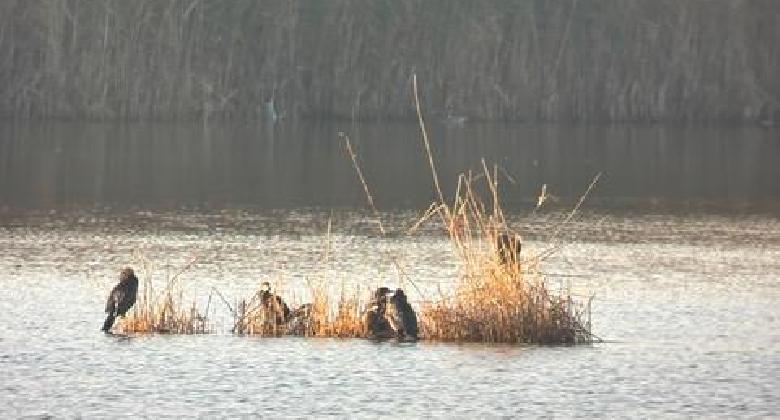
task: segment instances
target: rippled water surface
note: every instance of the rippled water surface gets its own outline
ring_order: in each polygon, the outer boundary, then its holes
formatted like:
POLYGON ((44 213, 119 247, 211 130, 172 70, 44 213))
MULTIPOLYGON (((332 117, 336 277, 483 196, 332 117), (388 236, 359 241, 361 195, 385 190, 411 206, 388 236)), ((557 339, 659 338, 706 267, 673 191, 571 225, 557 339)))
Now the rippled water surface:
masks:
POLYGON ((482 159, 499 173, 503 203, 511 214, 510 225, 524 234, 524 253, 549 248, 553 232, 596 173, 604 174, 582 210, 560 231, 564 246, 542 265, 551 288, 569 288, 583 299, 593 293, 593 331, 605 341, 591 346, 561 347, 375 343, 363 340, 239 337, 231 335, 227 305, 210 295, 215 287, 231 302, 250 296, 263 280, 281 286, 288 301, 307 301, 308 281, 327 282, 332 288, 398 286, 401 269, 415 283, 403 285, 414 304, 450 290, 460 270, 440 226, 425 223, 413 236, 406 233, 434 197, 429 167, 416 124, 386 123, 357 126, 340 122, 316 124, 170 124, 0 123, 0 418, 40 417, 326 416, 484 417, 488 416, 687 417, 780 417, 780 164, 780 138, 776 127, 582 126, 469 124, 453 127, 438 123, 430 119, 431 140, 445 195, 452 196, 458 172, 483 173, 482 159), (184 299, 207 309, 216 333, 202 336, 107 336, 100 333, 104 300, 121 267, 129 265, 158 283, 195 261, 183 275, 184 299), (366 197, 337 132, 348 133, 390 236, 379 236, 375 217, 364 211, 366 197), (550 199, 538 212, 531 211, 543 183, 550 199))
MULTIPOLYGON (((780 355, 780 220, 775 215, 661 214, 609 211, 583 213, 565 229, 566 246, 543 266, 553 287, 569 287, 581 294, 595 293, 593 330, 606 341, 592 346, 560 347, 376 343, 364 340, 234 337, 221 325, 216 334, 201 336, 106 336, 100 333, 103 300, 121 266, 134 264, 140 254, 155 264, 155 276, 162 277, 196 258, 197 262, 186 274, 187 291, 200 303, 211 287, 219 287, 230 300, 248 295, 264 279, 285 284, 288 290, 300 290, 308 279, 328 279, 333 283, 398 285, 399 276, 391 260, 397 260, 424 293, 451 285, 459 270, 448 243, 435 225, 428 225, 415 235, 377 236, 371 217, 357 212, 304 210, 276 211, 233 211, 211 212, 27 212, 3 215, 0 231, 0 391, 0 417, 217 416, 391 415, 418 416, 664 416, 668 415, 734 417, 780 415, 780 355), (329 258, 322 256, 327 243, 329 258)), ((512 216, 512 224, 526 234, 528 253, 545 247, 562 214, 545 212, 512 216)), ((401 232, 415 220, 417 213, 401 211, 383 214, 391 231, 401 232)), ((224 306, 214 305, 209 312, 216 320, 227 313, 224 306)))

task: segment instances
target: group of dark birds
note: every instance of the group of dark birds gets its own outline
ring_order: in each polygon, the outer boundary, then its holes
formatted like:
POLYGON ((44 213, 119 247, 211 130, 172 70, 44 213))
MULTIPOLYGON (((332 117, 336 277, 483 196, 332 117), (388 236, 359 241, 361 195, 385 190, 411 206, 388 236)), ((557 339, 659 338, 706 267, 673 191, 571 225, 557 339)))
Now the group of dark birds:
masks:
POLYGON ((380 287, 375 292, 364 319, 367 334, 369 338, 378 339, 396 338, 400 340, 409 341, 418 340, 418 330, 416 313, 409 303, 403 289, 398 289, 388 298, 391 292, 387 287, 380 287))
MULTIPOLYGON (((395 338, 406 341, 415 341, 418 337, 418 329, 416 313, 409 303, 403 290, 399 288, 392 292, 388 287, 379 287, 374 293, 368 309, 364 315, 364 323, 366 327, 366 334, 369 338, 380 339, 395 338)), ((121 269, 119 282, 109 293, 105 309, 107 316, 102 328, 106 333, 110 332, 117 317, 124 317, 129 310, 135 304, 138 290, 138 279, 131 268, 121 269)), ((291 332, 303 324, 310 313, 311 305, 306 303, 292 312, 280 296, 272 292, 269 283, 264 282, 258 292, 260 303, 267 311, 277 325, 291 323, 291 332)), ((518 236, 504 233, 498 235, 496 241, 497 256, 501 264, 516 264, 519 260, 521 242, 518 236)))
MULTIPOLYGON (((388 287, 380 287, 373 294, 369 306, 363 317, 366 337, 376 339, 386 339, 395 338, 405 341, 413 341, 417 339, 418 333, 416 313, 409 303, 403 289, 396 289, 393 293, 388 287)), ((266 323, 271 326, 286 326, 286 334, 293 335, 305 335, 309 325, 312 304, 305 304, 292 310, 288 306, 280 296, 272 292, 268 282, 263 282, 257 295, 260 308, 266 323)))
POLYGON ((266 311, 268 318, 273 319, 276 324, 279 325, 290 321, 294 314, 292 312, 289 307, 279 295, 274 294, 271 290, 270 283, 264 281, 259 292, 258 292, 260 304, 266 311))

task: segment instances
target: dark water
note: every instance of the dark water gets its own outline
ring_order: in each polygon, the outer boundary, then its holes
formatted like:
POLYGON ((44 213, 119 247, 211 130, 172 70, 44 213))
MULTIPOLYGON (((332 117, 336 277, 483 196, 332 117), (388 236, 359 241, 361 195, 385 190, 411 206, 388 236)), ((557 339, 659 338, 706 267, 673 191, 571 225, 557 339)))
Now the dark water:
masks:
MULTIPOLYGON (((283 125, 276 126, 244 125, 101 124, 57 123, 17 125, 0 124, 0 204, 13 208, 47 208, 109 206, 121 208, 238 207, 284 208, 317 207, 364 207, 365 197, 337 132, 345 132, 352 137, 361 165, 380 208, 426 208, 433 198, 433 187, 418 128, 415 124, 377 124, 354 127, 347 123, 283 125)), ((605 174, 591 197, 591 204, 657 206, 705 202, 717 207, 774 206, 780 201, 780 130, 760 127, 564 126, 469 124, 457 128, 433 123, 430 132, 443 187, 451 194, 457 174, 470 170, 477 174, 483 172, 481 160, 499 165, 507 206, 526 210, 544 183, 552 195, 571 202, 578 197, 598 171, 605 174)))
MULTIPOLYGON (((518 182, 506 185, 511 206, 510 225, 524 234, 527 253, 545 249, 565 213, 544 208, 530 215, 528 200, 542 182, 566 204, 583 189, 594 171, 607 173, 596 197, 608 205, 583 210, 561 231, 566 246, 543 264, 551 288, 568 287, 580 296, 594 294, 593 331, 607 341, 593 346, 559 347, 375 343, 361 340, 269 339, 229 336, 224 305, 211 305, 216 335, 108 337, 99 333, 103 300, 121 266, 141 267, 142 259, 157 282, 197 258, 183 280, 188 298, 202 306, 211 287, 217 287, 231 300, 250 295, 261 281, 271 281, 305 301, 307 281, 324 281, 334 287, 400 286, 397 263, 421 289, 408 288, 414 305, 439 290, 449 290, 458 274, 458 263, 438 225, 426 225, 415 234, 379 237, 358 183, 334 131, 350 129, 339 125, 277 128, 273 134, 244 127, 209 129, 166 125, 141 127, 62 124, 22 128, 5 126, 0 147, 0 197, 5 208, 0 223, 0 416, 111 417, 337 416, 474 417, 508 416, 609 417, 775 417, 780 415, 780 218, 775 211, 733 212, 723 199, 751 204, 778 197, 777 141, 769 130, 745 129, 576 128, 488 127, 434 128, 442 178, 451 178, 456 168, 479 168, 479 155, 501 163, 518 182), (692 199, 712 200, 730 211, 678 212, 621 207, 626 197, 649 203, 692 199)), ((429 174, 412 126, 363 127, 353 137, 389 231, 406 232, 432 198, 429 174)))

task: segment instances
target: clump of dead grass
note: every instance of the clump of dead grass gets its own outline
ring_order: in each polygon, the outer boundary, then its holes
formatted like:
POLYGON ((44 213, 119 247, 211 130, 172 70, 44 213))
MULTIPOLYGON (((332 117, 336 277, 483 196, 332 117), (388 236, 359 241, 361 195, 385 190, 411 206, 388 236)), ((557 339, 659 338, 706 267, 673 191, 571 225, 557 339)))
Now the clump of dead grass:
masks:
POLYGON ((434 340, 451 341, 518 343, 568 344, 591 341, 590 325, 583 321, 589 308, 577 302, 568 290, 552 291, 539 268, 544 254, 535 254, 526 250, 515 260, 502 262, 499 257, 498 235, 508 234, 521 240, 522 236, 511 230, 506 220, 499 199, 497 166, 491 172, 483 160, 483 172, 477 176, 466 174, 460 175, 455 199, 452 205, 442 204, 436 211, 445 225, 454 251, 460 262, 460 275, 452 293, 441 293, 438 300, 423 302, 420 309, 420 322, 423 337, 434 340))
POLYGON ((144 255, 135 255, 142 266, 142 273, 139 280, 139 288, 136 303, 126 318, 120 319, 115 328, 120 333, 154 333, 177 334, 202 334, 212 332, 214 327, 208 323, 207 315, 211 301, 211 296, 202 312, 193 300, 192 304, 185 303, 184 290, 181 280, 183 276, 195 263, 197 259, 193 259, 177 272, 171 276, 164 278, 164 285, 159 289, 155 287, 154 276, 154 266, 144 255))
MULTIPOLYGON (((499 234, 509 234, 521 239, 521 235, 510 228, 504 216, 498 189, 498 167, 494 166, 491 171, 483 160, 483 171, 475 176, 470 172, 459 176, 455 197, 451 205, 446 201, 442 192, 419 101, 416 76, 413 74, 413 91, 418 119, 438 201, 434 203, 424 217, 437 215, 446 227, 453 249, 461 263, 461 274, 452 293, 440 293, 439 300, 423 302, 419 315, 422 337, 433 340, 547 344, 591 342, 590 322, 583 322, 584 316, 589 318, 590 300, 587 306, 577 304, 569 291, 553 292, 538 268, 544 258, 557 249, 555 240, 562 226, 570 220, 598 179, 598 174, 571 213, 554 232, 552 248, 538 254, 525 252, 514 261, 503 262, 498 258, 497 239, 499 234)), ((537 207, 543 203, 543 192, 537 207)))
MULTIPOLYGON (((328 337, 353 338, 366 336, 362 313, 364 306, 357 290, 351 291, 342 284, 338 291, 332 290, 325 281, 310 281, 308 285, 311 301, 302 305, 296 298, 290 301, 290 317, 282 322, 279 322, 280 309, 273 299, 270 305, 263 305, 258 296, 259 292, 248 300, 243 300, 237 305, 238 309, 235 313, 234 333, 267 336, 293 335, 311 337, 328 337)), ((278 287, 276 293, 285 295, 278 287)))
POLYGON ((333 299, 325 286, 321 284, 310 284, 309 288, 314 298, 312 304, 309 325, 305 335, 317 337, 334 337, 345 338, 366 337, 366 332, 362 317, 364 306, 357 291, 351 291, 342 284, 339 291, 333 299))

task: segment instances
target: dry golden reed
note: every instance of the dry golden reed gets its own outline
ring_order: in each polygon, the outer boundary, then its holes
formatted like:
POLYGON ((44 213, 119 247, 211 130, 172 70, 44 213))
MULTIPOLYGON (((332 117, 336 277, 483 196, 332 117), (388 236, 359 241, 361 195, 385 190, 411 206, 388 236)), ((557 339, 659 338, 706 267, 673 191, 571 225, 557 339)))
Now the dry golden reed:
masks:
POLYGON ((310 281, 308 287, 311 297, 311 303, 293 305, 288 319, 281 321, 279 317, 281 309, 274 299, 270 299, 270 304, 264 305, 256 298, 257 294, 250 300, 239 303, 239 309, 235 315, 235 325, 234 332, 239 333, 269 336, 292 335, 312 337, 327 337, 350 338, 365 337, 367 333, 362 319, 364 305, 357 290, 351 291, 343 285, 333 294, 324 281, 314 282, 310 281))
POLYGON ((137 299, 134 306, 127 317, 119 321, 115 329, 122 333, 158 333, 181 334, 200 334, 212 332, 213 330, 205 315, 211 302, 210 298, 203 313, 199 310, 194 302, 186 304, 183 297, 183 286, 181 282, 182 275, 190 269, 195 263, 196 259, 192 260, 172 276, 166 278, 164 287, 160 290, 155 289, 152 277, 153 269, 152 264, 143 255, 137 255, 142 265, 144 274, 141 276, 137 299))
POLYGON ((583 309, 576 305, 571 295, 564 292, 554 293, 548 288, 545 278, 539 271, 540 257, 527 251, 515 261, 502 262, 499 257, 498 235, 507 234, 520 238, 518 234, 509 230, 498 199, 496 170, 491 175, 486 166, 480 178, 486 181, 492 202, 486 206, 476 190, 474 176, 465 174, 459 178, 458 192, 453 204, 439 214, 447 224, 451 244, 460 261, 461 273, 454 291, 449 294, 442 293, 437 300, 424 302, 419 310, 422 336, 428 339, 448 341, 561 344, 590 341, 590 337, 580 319, 583 309))
MULTIPOLYGON (((446 227, 453 249, 461 263, 461 274, 454 292, 450 294, 440 293, 439 300, 423 302, 419 315, 422 337, 435 340, 516 343, 571 343, 591 341, 590 324, 584 326, 580 318, 586 313, 584 308, 575 305, 571 295, 562 291, 558 294, 552 294, 538 268, 541 261, 540 255, 528 256, 528 251, 509 262, 501 262, 498 256, 498 236, 502 234, 512 235, 521 241, 521 235, 512 232, 504 216, 499 197, 498 186, 499 175, 497 165, 490 170, 483 159, 482 172, 476 175, 470 172, 459 176, 454 200, 449 204, 445 199, 441 189, 419 99, 416 74, 412 78, 416 112, 438 200, 432 207, 446 227), (486 188, 479 190, 478 183, 486 188)), ((573 216, 597 180, 597 176, 572 212, 570 216, 555 232, 573 216)))
MULTIPOLYGON (((539 268, 547 251, 537 254, 526 251, 516 259, 502 262, 499 257, 498 235, 507 234, 520 238, 520 234, 510 231, 499 200, 497 167, 491 172, 483 161, 483 172, 478 175, 464 174, 459 177, 456 196, 451 206, 445 203, 431 206, 412 230, 437 215, 445 226, 454 252, 460 263, 460 274, 452 293, 440 292, 437 299, 423 301, 417 309, 421 338, 430 340, 505 343, 571 344, 592 341, 589 322, 583 322, 589 308, 577 303, 568 291, 552 292, 539 268), (478 192, 483 183, 488 187, 478 192)), ((241 311, 238 332, 276 336, 287 334, 320 337, 367 337, 369 333, 363 316, 374 288, 368 286, 350 291, 343 284, 333 292, 325 280, 308 284, 312 302, 288 322, 276 322, 276 308, 263 308, 252 298, 243 306, 253 308, 248 311, 241 311)))

